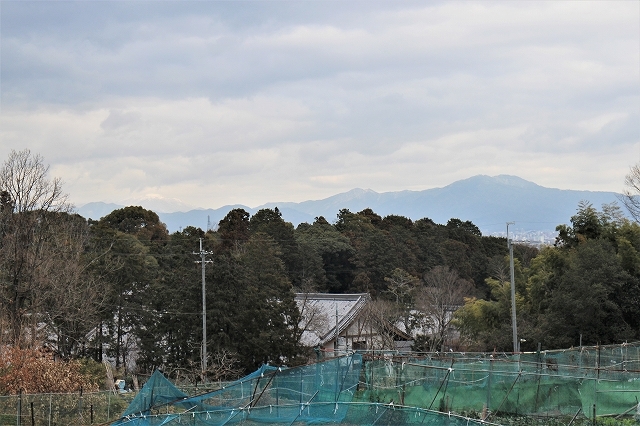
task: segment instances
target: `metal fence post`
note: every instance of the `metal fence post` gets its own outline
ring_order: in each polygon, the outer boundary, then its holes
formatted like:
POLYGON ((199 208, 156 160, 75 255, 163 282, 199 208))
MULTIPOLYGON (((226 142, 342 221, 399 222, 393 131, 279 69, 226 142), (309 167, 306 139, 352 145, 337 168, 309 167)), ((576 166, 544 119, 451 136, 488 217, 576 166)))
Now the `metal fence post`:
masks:
POLYGON ((18 399, 17 408, 17 417, 16 422, 17 426, 21 426, 21 420, 22 400, 22 391, 20 391, 18 399))
POLYGON ((83 415, 82 413, 84 408, 83 407, 83 388, 84 387, 80 386, 80 390, 78 403, 77 407, 78 413, 78 418, 79 422, 83 417, 83 415))

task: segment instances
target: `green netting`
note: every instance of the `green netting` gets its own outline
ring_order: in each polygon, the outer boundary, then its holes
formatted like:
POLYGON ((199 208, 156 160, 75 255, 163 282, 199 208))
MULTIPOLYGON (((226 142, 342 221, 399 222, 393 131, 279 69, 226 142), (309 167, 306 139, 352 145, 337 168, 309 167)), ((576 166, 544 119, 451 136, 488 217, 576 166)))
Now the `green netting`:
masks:
POLYGON ((358 395, 364 401, 386 403, 393 401, 406 405, 454 412, 483 411, 542 416, 572 416, 579 412, 588 417, 598 416, 623 414, 636 407, 640 398, 640 345, 628 345, 584 348, 512 355, 504 354, 435 354, 408 357, 382 356, 365 363, 364 386, 366 390, 358 395))
POLYGON ((120 420, 112 424, 146 425, 167 424, 191 417, 192 424, 215 425, 248 421, 277 424, 282 422, 290 424, 294 421, 312 423, 340 422, 346 414, 347 406, 341 403, 351 401, 358 386, 363 356, 355 354, 347 357, 337 358, 323 363, 291 369, 284 369, 265 366, 240 380, 226 385, 221 389, 190 397, 175 387, 158 372, 153 375, 127 409, 120 420))
POLYGON ((429 354, 402 356, 392 353, 375 353, 357 354, 297 368, 281 369, 266 366, 244 378, 226 385, 220 389, 191 397, 176 388, 158 372, 154 374, 115 425, 138 425, 191 424, 195 425, 252 424, 348 424, 359 425, 458 424, 480 422, 479 417, 491 421, 497 413, 554 417, 593 416, 636 414, 640 392, 640 344, 582 348, 560 351, 519 354, 429 354), (449 413, 466 413, 468 417, 458 417, 449 413))
POLYGON ((273 406, 262 406, 249 409, 224 409, 166 414, 155 414, 127 419, 117 424, 123 424, 139 426, 179 425, 215 425, 238 424, 250 426, 268 424, 278 426, 327 424, 395 426, 414 425, 439 425, 462 426, 479 425, 498 426, 494 423, 448 413, 441 413, 413 407, 404 407, 391 404, 373 404, 341 402, 335 403, 316 403, 273 406))

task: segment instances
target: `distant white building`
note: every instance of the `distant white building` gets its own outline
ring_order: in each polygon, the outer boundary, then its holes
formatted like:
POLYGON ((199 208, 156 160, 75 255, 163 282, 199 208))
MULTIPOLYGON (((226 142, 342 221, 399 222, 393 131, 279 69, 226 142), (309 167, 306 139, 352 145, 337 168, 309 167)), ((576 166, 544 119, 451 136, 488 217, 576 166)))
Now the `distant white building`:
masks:
POLYGON ((302 317, 300 326, 304 330, 301 337, 301 343, 308 347, 312 347, 328 356, 335 356, 342 355, 348 352, 360 350, 397 350, 403 352, 409 351, 412 343, 411 337, 395 326, 389 323, 377 312, 368 293, 347 294, 298 293, 295 299, 302 317))

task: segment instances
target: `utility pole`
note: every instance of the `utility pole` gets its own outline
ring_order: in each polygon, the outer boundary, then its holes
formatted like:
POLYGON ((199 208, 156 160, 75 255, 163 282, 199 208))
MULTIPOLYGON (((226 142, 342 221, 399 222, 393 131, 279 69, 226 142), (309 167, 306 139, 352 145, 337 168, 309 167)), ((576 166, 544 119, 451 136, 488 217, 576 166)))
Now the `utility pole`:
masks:
POLYGON ((201 362, 203 381, 204 381, 207 368, 207 349, 206 344, 207 340, 206 327, 206 294, 205 271, 205 264, 214 262, 211 260, 206 260, 206 255, 210 255, 214 252, 208 252, 203 250, 203 239, 199 238, 200 248, 200 252, 193 252, 194 255, 200 255, 201 261, 195 261, 195 263, 201 263, 202 267, 201 271, 202 277, 202 337, 201 358, 201 362))
POLYGON ((510 262, 510 274, 511 296, 512 325, 513 331, 513 352, 518 353, 520 352, 519 348, 520 344, 519 343, 517 331, 516 310, 515 289, 514 266, 513 245, 511 240, 509 237, 509 225, 514 225, 516 222, 507 222, 507 241, 509 250, 510 262))
POLYGON ((338 351, 337 353, 338 348, 339 328, 338 329, 339 324, 338 309, 338 305, 336 300, 334 300, 335 306, 335 336, 334 353, 334 357, 338 357, 338 351))

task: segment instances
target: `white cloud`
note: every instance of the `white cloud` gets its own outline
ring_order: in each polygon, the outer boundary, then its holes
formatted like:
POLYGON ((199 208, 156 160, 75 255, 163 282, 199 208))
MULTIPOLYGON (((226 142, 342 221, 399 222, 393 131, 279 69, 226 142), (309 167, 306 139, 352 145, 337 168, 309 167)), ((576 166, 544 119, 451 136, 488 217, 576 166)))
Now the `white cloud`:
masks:
POLYGON ((383 191, 436 187, 476 174, 514 174, 546 186, 620 191, 629 165, 639 159, 640 60, 638 2, 449 2, 429 3, 400 1, 379 3, 293 2, 175 2, 47 3, 39 12, 27 2, 3 3, 0 158, 13 149, 29 148, 44 155, 78 203, 98 200, 115 201, 151 193, 205 207, 234 203, 254 205, 269 201, 316 199, 358 186, 383 191))

